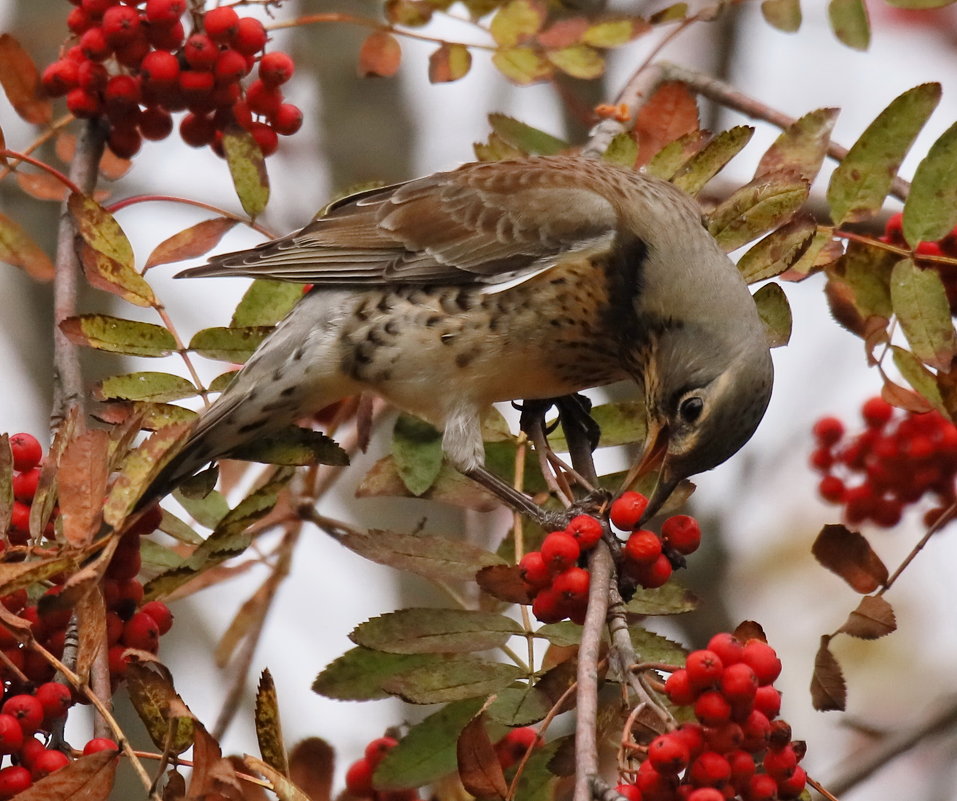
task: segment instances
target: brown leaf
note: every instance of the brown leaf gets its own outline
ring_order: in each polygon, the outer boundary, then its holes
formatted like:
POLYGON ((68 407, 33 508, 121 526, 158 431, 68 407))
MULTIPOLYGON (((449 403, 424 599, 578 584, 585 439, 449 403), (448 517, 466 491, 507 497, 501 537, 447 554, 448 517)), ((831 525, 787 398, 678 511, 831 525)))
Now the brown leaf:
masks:
POLYGON ((892 405, 910 412, 921 414, 931 411, 933 407, 927 400, 913 390, 900 386, 884 376, 884 382, 881 389, 881 397, 892 405))
POLYGON ((219 217, 203 221, 175 234, 157 245, 148 258, 143 271, 159 265, 200 257, 217 245, 223 236, 237 224, 237 220, 224 217, 219 217))
MULTIPOLYGON (((556 705, 569 688, 576 682, 578 665, 577 652, 578 648, 573 646, 566 648, 550 647, 546 654, 547 658, 554 653, 555 657, 565 657, 558 661, 551 659, 553 666, 543 663, 542 667, 546 671, 535 684, 535 688, 547 696, 551 704, 556 705)), ((575 707, 574 692, 566 700, 559 711, 567 711, 575 707)))
POLYGON ((183 752, 193 744, 195 728, 200 726, 177 694, 167 670, 157 663, 143 664, 137 661, 131 661, 127 668, 128 694, 131 702, 157 748, 166 749, 168 753, 175 754, 183 752))
POLYGON ((219 743, 207 731, 199 721, 194 721, 193 772, 190 780, 188 798, 200 801, 208 796, 227 795, 237 795, 241 793, 241 787, 234 768, 228 759, 223 758, 219 743))
MULTIPOLYGON (((245 780, 240 776, 241 782, 241 797, 238 799, 230 799, 230 801, 271 801, 272 795, 265 789, 258 784, 245 780)), ((247 766, 242 757, 235 755, 230 755, 228 759, 230 763, 237 772, 239 774, 251 775, 258 772, 252 770, 247 766)))
POLYGON ((397 39, 392 35, 383 31, 375 31, 365 39, 360 49, 358 65, 358 73, 360 77, 390 77, 397 72, 401 61, 401 47, 397 39))
POLYGON ((62 181, 47 172, 29 172, 22 170, 17 170, 15 177, 17 184, 24 192, 38 200, 49 201, 61 201, 66 198, 70 190, 62 181))
POLYGON ((107 487, 109 438, 108 431, 96 429, 79 434, 68 443, 61 458, 58 474, 58 493, 64 537, 72 546, 81 547, 89 543, 98 529, 102 518, 103 502, 107 487))
POLYGON ((490 797, 505 798, 508 793, 508 786, 505 780, 504 773, 485 726, 485 714, 481 713, 474 718, 465 726, 457 741, 456 752, 459 776, 465 789, 473 795, 481 798, 490 797))
POLYGON ((289 756, 289 777, 312 801, 329 801, 331 797, 334 768, 334 751, 326 741, 318 737, 310 737, 299 742, 292 749, 289 756))
POLYGON ((112 790, 117 766, 117 751, 105 750, 86 756, 80 757, 64 767, 36 782, 26 790, 16 795, 17 801, 108 801, 112 790))
POLYGON ((182 774, 173 767, 166 775, 166 783, 163 792, 163 801, 184 801, 186 794, 186 781, 182 774))
POLYGON ((824 525, 812 547, 812 553, 821 564, 842 578, 856 591, 862 594, 868 594, 882 586, 888 578, 887 568, 872 549, 864 536, 839 524, 824 525))
POLYGON ((428 74, 430 83, 438 83, 451 82, 459 79, 469 72, 472 61, 471 53, 466 46, 458 43, 444 43, 430 55, 428 74))
POLYGON ((0 260, 22 269, 35 280, 46 282, 53 279, 55 272, 55 268, 49 257, 18 223, 0 213, 0 260))
POLYGON ((255 724, 258 743, 263 760, 281 774, 288 777, 289 769, 283 741, 277 695, 274 681, 268 669, 264 669, 261 675, 256 697, 255 714, 255 724))
MULTIPOLYGON (((270 782, 273 790, 280 801, 310 801, 307 795, 284 775, 265 762, 251 755, 247 754, 243 756, 242 762, 248 769, 260 774, 270 782)), ((230 766, 235 767, 231 761, 230 766)))
POLYGON ((892 607, 881 595, 870 595, 862 598, 858 606, 849 616, 839 631, 862 639, 873 640, 887 635, 896 630, 896 617, 892 607))
POLYGON ((500 600, 526 605, 532 603, 528 588, 522 580, 517 566, 509 565, 492 565, 478 571, 475 577, 480 588, 490 595, 500 600))
POLYGON ((821 637, 821 644, 816 655, 810 689, 813 707, 819 711, 845 710, 846 704, 846 685, 840 665, 828 647, 830 638, 826 635, 821 637))
POLYGON ((733 633, 736 638, 742 642, 746 642, 752 639, 757 639, 767 644, 767 638, 762 626, 754 620, 744 620, 735 629, 733 633))
POLYGON ((698 110, 695 98, 685 84, 678 82, 668 82, 661 85, 647 102, 641 108, 636 117, 634 127, 639 144, 638 166, 644 165, 660 150, 669 143, 699 128, 698 110))
POLYGON ((105 646, 107 640, 106 619, 106 610, 102 593, 98 591, 90 591, 76 604, 75 609, 79 639, 78 650, 75 671, 84 682, 88 679, 90 669, 99 650, 105 646))
POLYGON ((52 103, 43 97, 40 89, 39 72, 31 57, 15 38, 5 33, 0 36, 0 84, 17 114, 28 123, 40 125, 48 124, 52 119, 52 103))

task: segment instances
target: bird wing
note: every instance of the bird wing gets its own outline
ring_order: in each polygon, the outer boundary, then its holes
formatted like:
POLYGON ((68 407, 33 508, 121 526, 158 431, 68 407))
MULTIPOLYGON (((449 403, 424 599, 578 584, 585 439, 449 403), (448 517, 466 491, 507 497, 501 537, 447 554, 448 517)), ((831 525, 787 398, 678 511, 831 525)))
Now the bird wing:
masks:
POLYGON ((557 157, 470 164, 459 169, 353 195, 334 204, 328 212, 298 232, 248 250, 216 256, 205 265, 181 272, 177 277, 239 275, 287 280, 330 286, 439 283, 460 284, 476 283, 497 284, 540 273, 568 254, 597 253, 611 246, 619 225, 618 211, 609 199, 575 167, 582 159, 557 157))

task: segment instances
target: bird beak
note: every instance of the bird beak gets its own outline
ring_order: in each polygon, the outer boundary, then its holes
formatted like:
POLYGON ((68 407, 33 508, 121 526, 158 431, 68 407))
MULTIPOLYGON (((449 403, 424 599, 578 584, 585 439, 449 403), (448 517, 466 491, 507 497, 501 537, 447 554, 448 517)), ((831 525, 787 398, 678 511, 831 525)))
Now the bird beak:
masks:
POLYGON ((670 477, 665 464, 670 436, 667 426, 656 420, 649 420, 643 451, 627 475, 620 491, 624 492, 630 490, 638 480, 654 470, 659 470, 657 483, 649 499, 649 503, 639 523, 641 525, 654 516, 668 498, 680 479, 670 477))

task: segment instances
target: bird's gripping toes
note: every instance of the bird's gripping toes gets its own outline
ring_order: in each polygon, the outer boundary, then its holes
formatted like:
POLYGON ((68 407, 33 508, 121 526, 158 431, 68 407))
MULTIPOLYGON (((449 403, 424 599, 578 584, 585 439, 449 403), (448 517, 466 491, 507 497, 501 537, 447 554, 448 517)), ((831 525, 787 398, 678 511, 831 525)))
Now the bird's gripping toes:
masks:
POLYGON ((348 197, 298 232, 246 251, 221 255, 180 275, 191 277, 237 275, 312 283, 314 287, 267 338, 221 397, 200 417, 186 442, 147 489, 140 506, 157 499, 209 462, 348 395, 367 389, 444 429, 444 453, 454 467, 487 483, 478 414, 491 402, 551 398, 625 379, 635 380, 646 402, 649 430, 643 454, 632 474, 660 467, 660 482, 648 509, 651 515, 681 479, 724 462, 750 438, 768 406, 773 372, 764 330, 749 292, 736 268, 703 226, 700 210, 691 198, 667 182, 597 160, 573 155, 480 163, 348 197))

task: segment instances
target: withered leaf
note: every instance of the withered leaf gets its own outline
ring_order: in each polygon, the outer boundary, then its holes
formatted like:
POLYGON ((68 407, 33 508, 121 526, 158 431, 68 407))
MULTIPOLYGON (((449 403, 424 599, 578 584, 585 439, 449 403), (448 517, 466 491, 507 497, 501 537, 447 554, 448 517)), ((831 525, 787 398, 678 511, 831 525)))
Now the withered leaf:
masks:
POLYGON ((465 789, 474 796, 482 798, 490 797, 505 799, 508 793, 508 788, 502 767, 488 734, 485 723, 486 718, 484 713, 478 715, 464 728, 457 741, 456 752, 459 776, 465 789))
POLYGON ((864 536, 840 524, 830 524, 823 527, 812 547, 812 553, 822 565, 842 578, 856 591, 862 594, 868 594, 882 586, 888 578, 888 570, 872 548, 864 536))
POLYGON ((870 640, 879 638, 891 633, 896 630, 896 617, 892 606, 882 595, 870 595, 862 598, 857 608, 851 612, 839 631, 858 638, 870 640))
POLYGON ((830 638, 826 635, 821 638, 820 647, 815 657, 814 668, 810 687, 813 707, 819 711, 845 710, 847 693, 845 680, 840 665, 828 647, 830 638))

